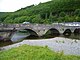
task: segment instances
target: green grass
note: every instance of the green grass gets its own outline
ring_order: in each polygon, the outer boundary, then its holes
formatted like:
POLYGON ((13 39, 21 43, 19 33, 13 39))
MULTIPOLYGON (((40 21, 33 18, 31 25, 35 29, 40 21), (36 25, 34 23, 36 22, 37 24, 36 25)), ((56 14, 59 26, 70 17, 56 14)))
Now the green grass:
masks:
POLYGON ((64 55, 63 52, 59 53, 54 52, 48 49, 47 46, 45 47, 32 46, 26 45, 22 45, 22 46, 15 48, 13 48, 9 50, 5 51, 1 51, 0 54, 0 60, 80 60, 80 56, 64 55))

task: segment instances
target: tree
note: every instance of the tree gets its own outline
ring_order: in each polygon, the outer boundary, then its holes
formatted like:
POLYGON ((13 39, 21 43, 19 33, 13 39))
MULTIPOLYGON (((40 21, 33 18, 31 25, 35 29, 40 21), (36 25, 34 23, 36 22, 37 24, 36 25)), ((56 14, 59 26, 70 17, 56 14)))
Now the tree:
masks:
POLYGON ((76 9, 74 13, 76 16, 80 16, 80 9, 76 9))
POLYGON ((49 19, 51 23, 58 22, 57 17, 55 16, 50 15, 49 19))
POLYGON ((32 23, 43 23, 43 21, 40 16, 40 14, 39 14, 35 16, 36 17, 32 19, 32 23))
POLYGON ((66 16, 65 12, 62 12, 58 15, 61 17, 65 17, 66 16))
POLYGON ((44 24, 51 24, 51 23, 49 19, 45 19, 44 22, 44 24))

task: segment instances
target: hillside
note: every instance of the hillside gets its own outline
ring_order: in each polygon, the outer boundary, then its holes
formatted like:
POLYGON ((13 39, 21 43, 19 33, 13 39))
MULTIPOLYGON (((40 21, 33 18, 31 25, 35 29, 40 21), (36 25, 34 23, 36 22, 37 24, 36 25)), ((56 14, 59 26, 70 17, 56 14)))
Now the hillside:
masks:
POLYGON ((4 23, 21 23, 25 21, 27 21, 33 23, 39 23, 43 24, 41 23, 48 24, 55 22, 73 22, 73 21, 77 22, 75 21, 80 22, 80 0, 51 0, 53 1, 49 1, 45 3, 39 3, 38 5, 34 5, 28 6, 19 10, 12 13, 6 14, 3 13, 3 16, 0 12, 1 17, 0 15, 0 20, 4 23))
POLYGON ((0 22, 3 22, 5 19, 9 14, 8 12, 0 12, 0 22))

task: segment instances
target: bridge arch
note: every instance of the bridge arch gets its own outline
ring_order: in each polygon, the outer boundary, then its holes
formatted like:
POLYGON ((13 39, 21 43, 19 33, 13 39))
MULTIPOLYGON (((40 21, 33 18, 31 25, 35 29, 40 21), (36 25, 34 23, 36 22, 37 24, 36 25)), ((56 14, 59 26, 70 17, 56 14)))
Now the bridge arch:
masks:
POLYGON ((30 34, 31 35, 26 38, 35 38, 39 37, 37 33, 38 32, 33 31, 35 30, 29 29, 25 29, 23 30, 27 30, 30 34))
POLYGON ((72 32, 71 31, 70 29, 66 29, 63 33, 64 36, 70 36, 72 32))
POLYGON ((60 35, 60 33, 57 29, 53 28, 50 28, 45 34, 45 36, 50 37, 55 37, 60 35))
POLYGON ((80 34, 80 28, 76 28, 74 31, 75 36, 76 34, 80 34))

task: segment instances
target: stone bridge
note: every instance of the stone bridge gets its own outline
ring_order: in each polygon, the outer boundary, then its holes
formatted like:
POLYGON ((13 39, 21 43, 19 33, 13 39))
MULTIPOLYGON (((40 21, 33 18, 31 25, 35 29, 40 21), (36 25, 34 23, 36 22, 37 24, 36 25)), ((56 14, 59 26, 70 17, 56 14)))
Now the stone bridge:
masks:
POLYGON ((56 34, 64 34, 65 35, 73 33, 80 33, 80 26, 67 26, 57 23, 59 24, 50 24, 52 25, 46 24, 0 24, 0 32, 8 31, 12 31, 15 27, 15 31, 19 30, 23 30, 24 29, 30 31, 30 33, 34 35, 35 34, 39 36, 43 36, 44 35, 48 32, 51 31, 51 33, 56 34))

